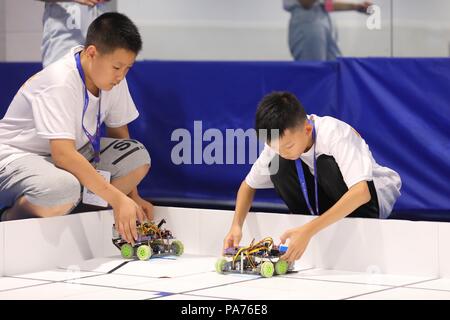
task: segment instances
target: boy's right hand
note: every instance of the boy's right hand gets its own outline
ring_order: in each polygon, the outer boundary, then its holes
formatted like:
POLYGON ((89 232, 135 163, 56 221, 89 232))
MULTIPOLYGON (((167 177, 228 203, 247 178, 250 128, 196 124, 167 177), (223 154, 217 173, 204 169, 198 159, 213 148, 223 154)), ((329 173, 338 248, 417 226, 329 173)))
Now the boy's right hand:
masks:
POLYGON ((144 214, 139 206, 130 198, 124 195, 119 200, 115 206, 113 206, 114 216, 116 229, 122 237, 125 240, 133 245, 134 245, 136 238, 137 240, 136 218, 140 221, 144 221, 144 214))
POLYGON ((243 228, 238 225, 233 225, 230 230, 229 232, 226 236, 223 243, 223 251, 224 251, 228 248, 233 247, 237 247, 239 244, 242 237, 242 229, 243 228))
POLYGON ((83 5, 91 6, 91 7, 102 3, 110 1, 108 0, 77 0, 73 0, 73 2, 76 2, 83 5))
POLYGON ((364 1, 363 3, 357 4, 356 3, 356 8, 355 10, 361 13, 369 15, 368 8, 374 4, 370 1, 364 1))

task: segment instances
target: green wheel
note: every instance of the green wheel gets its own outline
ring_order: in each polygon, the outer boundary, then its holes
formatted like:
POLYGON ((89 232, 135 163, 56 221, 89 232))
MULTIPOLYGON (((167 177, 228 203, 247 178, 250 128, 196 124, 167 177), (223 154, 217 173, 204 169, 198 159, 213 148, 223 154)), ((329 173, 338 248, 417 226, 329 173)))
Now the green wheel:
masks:
POLYGON ((174 240, 171 245, 172 247, 172 249, 176 256, 179 256, 183 254, 184 250, 184 246, 181 241, 177 240, 174 240))
POLYGON ((266 261, 262 263, 260 271, 260 274, 264 277, 268 278, 273 276, 274 272, 274 267, 273 263, 269 261, 266 261))
POLYGON ((289 265, 287 261, 283 260, 278 260, 275 264, 275 273, 278 275, 282 275, 287 273, 289 265))
POLYGON ((132 259, 133 257, 134 252, 133 248, 130 244, 126 243, 127 244, 122 245, 120 249, 121 253, 121 256, 126 259, 132 259))
POLYGON ((215 265, 215 269, 217 273, 221 273, 221 275, 224 271, 224 267, 227 262, 228 261, 224 258, 220 258, 216 261, 215 265))
POLYGON ((152 250, 150 246, 146 245, 142 245, 137 248, 136 254, 139 259, 140 260, 144 261, 149 260, 152 254, 152 250))

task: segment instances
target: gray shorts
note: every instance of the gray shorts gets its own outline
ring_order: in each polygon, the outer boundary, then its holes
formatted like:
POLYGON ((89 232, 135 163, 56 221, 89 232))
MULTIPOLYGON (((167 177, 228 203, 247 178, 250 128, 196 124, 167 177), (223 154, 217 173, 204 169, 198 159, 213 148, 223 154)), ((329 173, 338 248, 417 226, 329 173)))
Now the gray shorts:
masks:
MULTIPOLYGON (((28 155, 13 161, 0 171, 0 207, 11 207, 18 198, 25 196, 29 202, 35 205, 45 207, 53 207, 70 203, 77 204, 81 198, 81 185, 75 176, 68 172, 58 168, 54 165, 50 156, 28 155)), ((130 139, 124 139, 102 138, 100 143, 101 149, 100 161, 96 168, 111 172, 111 181, 126 175, 135 169, 151 162, 149 153, 140 142, 130 139)), ((90 143, 78 150, 91 163, 94 156, 93 148, 90 143)))

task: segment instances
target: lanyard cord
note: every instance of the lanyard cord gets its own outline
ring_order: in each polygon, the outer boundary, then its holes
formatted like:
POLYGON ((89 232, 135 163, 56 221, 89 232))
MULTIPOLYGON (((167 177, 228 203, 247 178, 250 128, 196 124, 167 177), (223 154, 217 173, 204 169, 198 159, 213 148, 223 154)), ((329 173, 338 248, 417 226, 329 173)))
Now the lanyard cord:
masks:
POLYGON ((101 92, 100 90, 99 106, 97 116, 97 120, 96 131, 94 135, 91 135, 84 125, 84 119, 89 103, 89 98, 87 88, 85 82, 85 78, 83 70, 81 65, 80 52, 75 54, 76 65, 80 76, 83 82, 84 88, 84 104, 82 116, 82 128, 84 132, 88 138, 94 150, 94 163, 97 164, 100 160, 100 126, 101 104, 101 92))
POLYGON ((314 180, 315 202, 315 212, 311 206, 308 196, 307 188, 304 175, 304 172, 301 159, 300 158, 295 161, 300 184, 303 195, 311 215, 319 215, 318 196, 317 170, 316 155, 316 134, 315 125, 312 121, 313 129, 312 135, 313 139, 313 152, 314 180))

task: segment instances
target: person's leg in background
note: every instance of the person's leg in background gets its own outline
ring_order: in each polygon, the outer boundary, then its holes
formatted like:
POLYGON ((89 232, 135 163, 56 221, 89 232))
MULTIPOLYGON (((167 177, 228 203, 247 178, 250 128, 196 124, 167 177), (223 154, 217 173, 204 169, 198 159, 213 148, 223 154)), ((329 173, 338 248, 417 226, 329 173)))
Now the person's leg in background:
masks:
POLYGON ((295 61, 299 61, 303 60, 308 61, 323 61, 327 60, 328 52, 328 42, 327 31, 325 27, 318 17, 318 12, 319 8, 316 7, 308 10, 300 8, 298 8, 292 11, 288 31, 288 41, 291 54, 295 61))
POLYGON ((335 60, 342 55, 337 43, 338 39, 338 31, 334 24, 330 15, 323 7, 320 16, 320 22, 325 30, 327 47, 326 60, 330 61, 331 60, 335 60))

